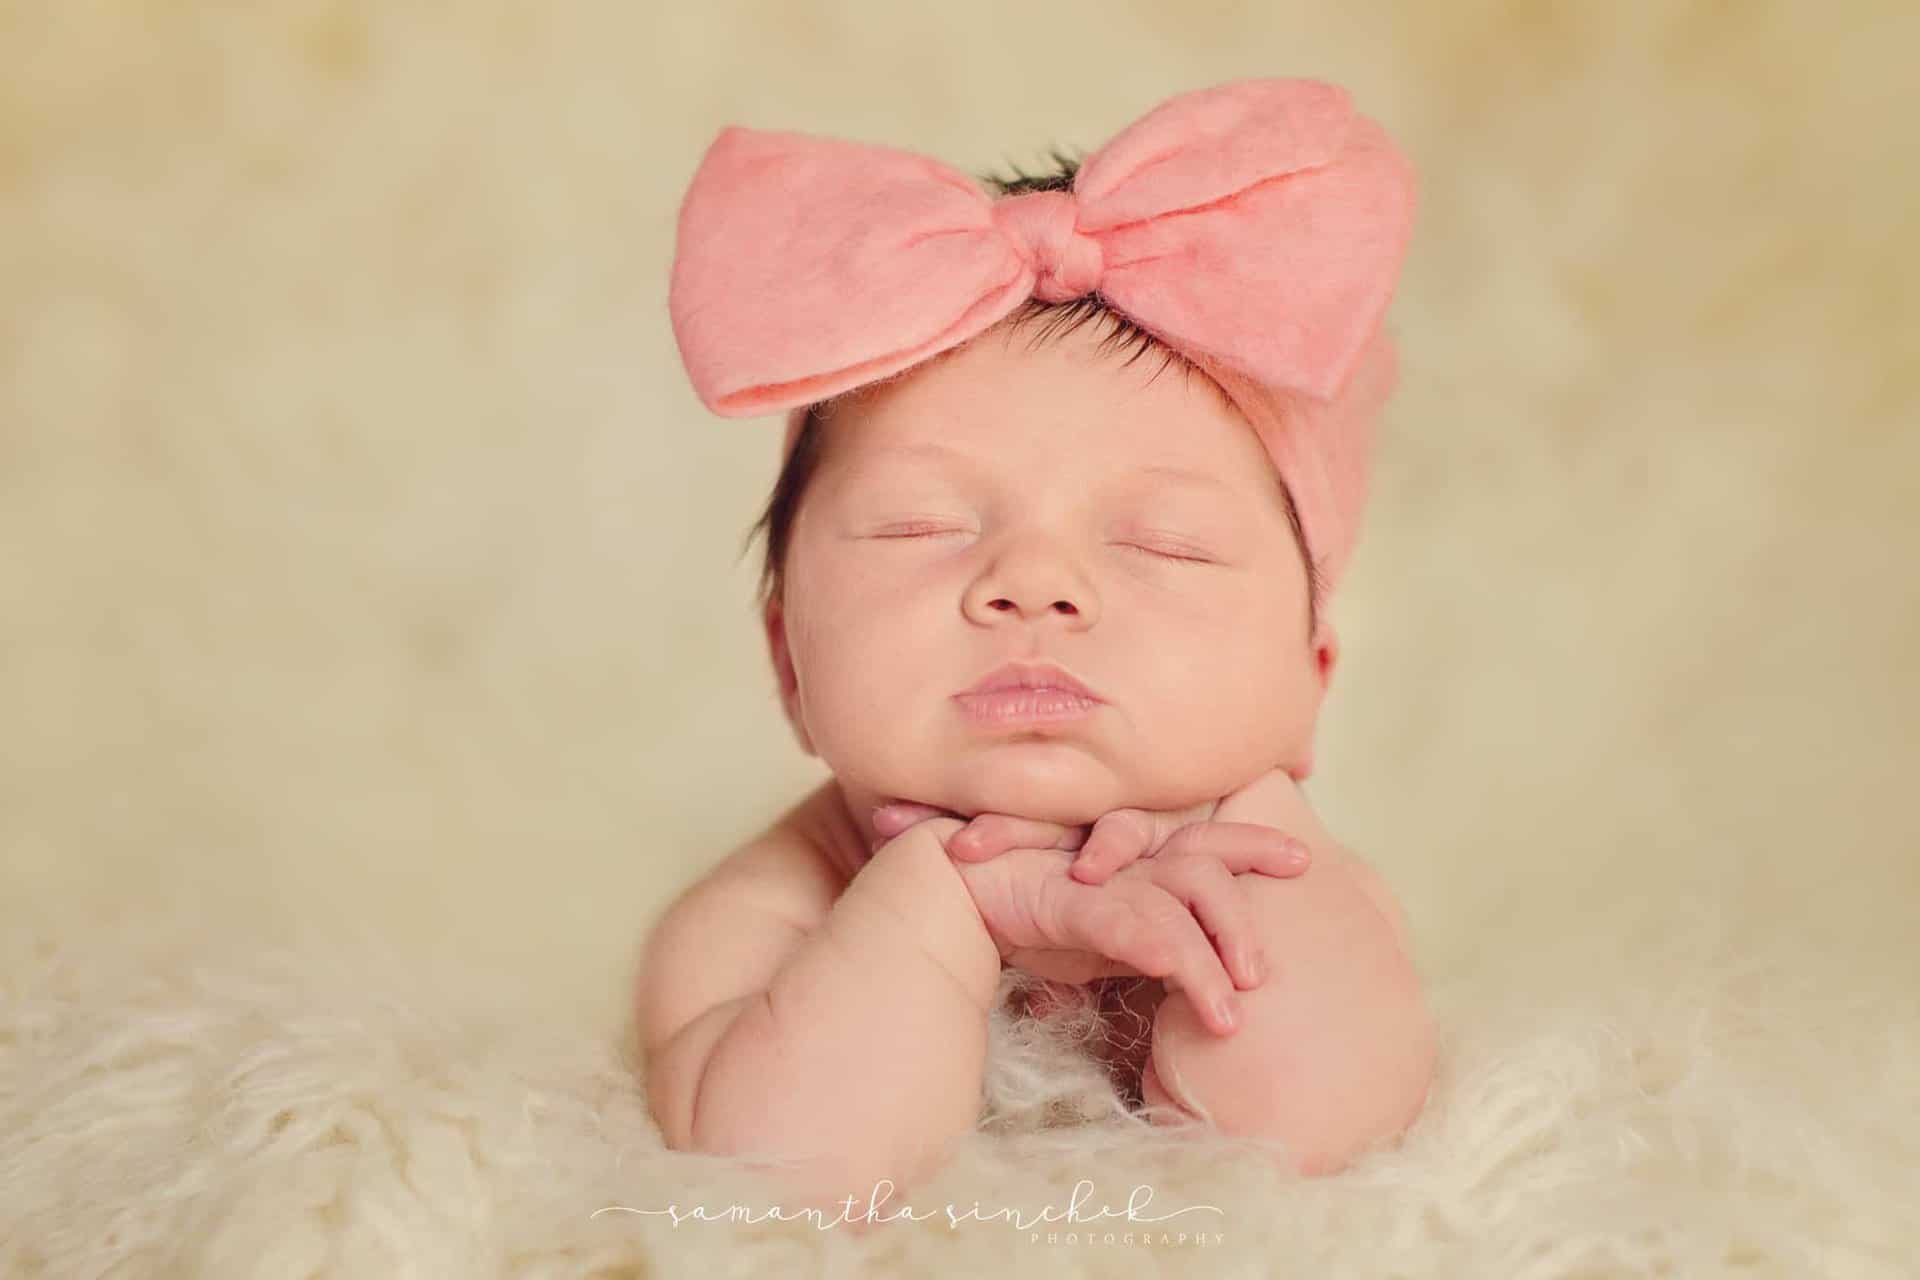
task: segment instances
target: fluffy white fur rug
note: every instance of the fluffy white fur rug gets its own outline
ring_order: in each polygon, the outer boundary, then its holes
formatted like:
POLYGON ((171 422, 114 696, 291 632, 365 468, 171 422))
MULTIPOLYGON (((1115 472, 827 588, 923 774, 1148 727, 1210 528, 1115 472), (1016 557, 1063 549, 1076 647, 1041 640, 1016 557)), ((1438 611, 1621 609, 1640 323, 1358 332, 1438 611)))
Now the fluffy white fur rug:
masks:
POLYGON ((198 941, 110 948, 15 938, 0 1020, 0 1274, 11 1276, 373 1277, 627 1277, 700 1274, 1309 1275, 1318 1277, 1911 1276, 1920 1241, 1911 1213, 1920 1032, 1909 994, 1844 989, 1817 979, 1791 950, 1736 955, 1710 921, 1620 955, 1571 947, 1437 991, 1448 1047, 1429 1110, 1404 1143, 1328 1180, 1285 1177, 1257 1155, 1142 1128, 1058 1024, 996 1018, 983 1127, 938 1180, 881 1208, 915 1213, 859 1234, 812 1219, 781 1221, 756 1175, 663 1149, 633 1080, 625 1041, 533 1015, 489 1011, 461 982, 375 961, 373 949, 226 949, 198 941))

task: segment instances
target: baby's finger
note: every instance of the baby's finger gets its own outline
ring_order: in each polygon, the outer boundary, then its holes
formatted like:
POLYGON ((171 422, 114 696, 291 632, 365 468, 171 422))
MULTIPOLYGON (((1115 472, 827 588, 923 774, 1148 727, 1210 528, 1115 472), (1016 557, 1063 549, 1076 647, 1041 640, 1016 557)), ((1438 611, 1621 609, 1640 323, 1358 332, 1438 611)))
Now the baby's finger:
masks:
POLYGON ((1183 904, 1174 924, 1176 958, 1170 973, 1185 992, 1206 1025, 1217 1035, 1230 1035, 1239 1029, 1241 1012, 1233 981, 1224 967, 1216 949, 1189 908, 1183 904))
POLYGON ((1231 1035, 1238 1027, 1238 1003, 1232 982, 1212 944, 1188 908, 1167 891, 1143 881, 1137 886, 1108 885, 1100 888, 1082 887, 1086 896, 1073 895, 1070 911, 1076 942, 1133 968, 1144 975, 1162 979, 1170 990, 1183 989, 1210 1030, 1219 1035, 1231 1035))
POLYGON ((1284 878, 1294 877, 1304 873, 1312 863, 1311 849, 1305 842, 1278 829, 1258 824, 1230 822, 1204 822, 1190 825, 1175 833, 1163 847, 1162 854, 1196 855, 1220 861, 1228 871, 1237 874, 1253 872, 1284 878))
POLYGON ((1091 885, 1101 885, 1115 872, 1147 855, 1152 846, 1154 824, 1151 816, 1139 808, 1110 811, 1096 821, 1079 854, 1070 867, 1070 872, 1079 882, 1091 885))
POLYGON ((893 801, 876 807, 871 816, 871 821, 876 833, 883 839, 888 839, 929 818, 947 814, 946 810, 937 807, 909 801, 893 801))
POLYGON ((964 861, 984 861, 1014 848, 1078 850, 1084 841, 1086 829, 1007 815, 982 814, 976 816, 948 842, 947 849, 951 855, 964 861))
POLYGON ((1180 858, 1154 864, 1152 880, 1188 908, 1212 940, 1213 946, 1239 989, 1248 990, 1260 985, 1270 974, 1257 916, 1251 904, 1235 883, 1233 874, 1219 860, 1207 858, 1180 858))

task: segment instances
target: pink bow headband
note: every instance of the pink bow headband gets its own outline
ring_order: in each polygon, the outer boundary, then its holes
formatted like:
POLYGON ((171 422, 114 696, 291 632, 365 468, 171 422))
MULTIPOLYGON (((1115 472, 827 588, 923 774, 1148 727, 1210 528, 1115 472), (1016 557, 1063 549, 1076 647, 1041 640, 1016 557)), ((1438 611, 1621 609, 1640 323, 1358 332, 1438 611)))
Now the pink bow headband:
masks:
POLYGON ((967 175, 921 154, 839 140, 729 126, 710 144, 680 208, 668 308, 683 361, 699 398, 716 414, 733 417, 789 410, 785 447, 790 450, 808 405, 896 373, 977 336, 1030 298, 1064 302, 1097 290, 1107 304, 1209 374, 1250 422, 1294 498, 1307 544, 1330 593, 1353 548, 1365 499, 1373 422, 1397 380, 1396 354, 1382 323, 1410 237, 1415 197, 1412 169, 1377 123, 1355 112, 1344 88, 1306 79, 1246 79, 1174 97, 1147 113, 1081 162, 1070 189, 991 199, 967 175))

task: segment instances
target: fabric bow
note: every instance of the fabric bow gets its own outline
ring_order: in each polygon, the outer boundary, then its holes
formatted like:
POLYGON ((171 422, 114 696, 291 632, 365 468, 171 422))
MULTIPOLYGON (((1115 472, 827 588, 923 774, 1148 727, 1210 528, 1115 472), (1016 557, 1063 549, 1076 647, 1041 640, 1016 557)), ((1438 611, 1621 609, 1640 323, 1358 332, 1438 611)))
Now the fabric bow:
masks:
POLYGON ((672 326, 694 390, 713 413, 734 418, 808 405, 907 368, 982 333, 1030 297, 1062 302, 1096 290, 1109 305, 1207 371, 1246 412, 1290 483, 1327 575, 1344 559, 1364 482, 1367 422, 1394 382, 1393 354, 1381 327, 1412 231, 1413 171, 1378 124, 1357 113, 1343 87, 1307 79, 1246 79, 1167 99, 1084 159, 1070 189, 991 199, 968 175, 920 153, 802 134, 728 126, 709 147, 681 204, 669 299, 672 326), (1357 398, 1342 398, 1351 381, 1366 382, 1357 398))

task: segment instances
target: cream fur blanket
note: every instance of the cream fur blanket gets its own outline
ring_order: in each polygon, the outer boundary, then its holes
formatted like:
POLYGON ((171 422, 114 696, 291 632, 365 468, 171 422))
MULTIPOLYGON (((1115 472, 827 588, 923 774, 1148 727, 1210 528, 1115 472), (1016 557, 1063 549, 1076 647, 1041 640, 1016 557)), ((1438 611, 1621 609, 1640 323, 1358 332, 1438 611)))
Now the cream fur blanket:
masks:
POLYGON ((203 941, 113 952, 113 964, 70 942, 11 953, 0 1037, 4 1275, 609 1277, 708 1272, 775 1274, 1494 1276, 1910 1276, 1920 1240, 1911 1216, 1920 1043, 1910 992, 1843 990, 1781 946, 1755 956, 1707 920, 1624 949, 1592 939, 1437 987, 1448 1047, 1428 1113, 1403 1144, 1328 1180, 1284 1177, 1256 1154, 1142 1129, 1073 1044, 1073 1025, 995 1018, 985 1123, 936 1182, 878 1203, 879 1226, 859 1238, 835 1220, 787 1215, 754 1176, 664 1149, 635 1087, 626 1044, 536 1013, 486 1008, 467 984, 375 962, 376 948, 222 950, 203 941))
POLYGON ((963 24, 945 7, 873 3, 433 6, 389 0, 271 0, 223 6, 0 2, 0 1275, 59 1277, 599 1277, 699 1274, 1893 1277, 1920 1275, 1920 950, 1917 946, 1920 564, 1920 182, 1909 139, 1920 9, 1895 1, 1824 6, 981 3, 963 24), (736 120, 915 146, 978 172, 1092 145, 1166 94, 1236 75, 1319 74, 1349 84, 1422 169, 1423 214, 1395 318, 1407 367, 1340 617, 1344 647, 1310 797, 1398 891, 1446 1038, 1441 1079, 1407 1142, 1328 1180, 1286 1179, 1249 1154, 1138 1131, 1059 1026, 996 1023, 986 1123, 904 1221, 866 1233, 633 1212, 770 1207, 750 1177, 661 1149, 626 1058, 626 1001, 641 932, 676 889, 819 778, 781 723, 738 549, 770 482, 778 427, 709 419, 678 371, 663 305, 675 197, 715 129, 736 120), (1148 1222, 1060 1222, 1080 1182, 1082 1219, 1149 1187, 1148 1222))

